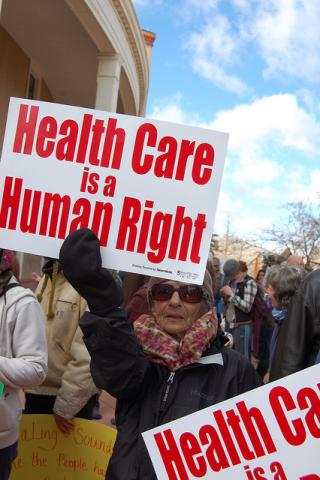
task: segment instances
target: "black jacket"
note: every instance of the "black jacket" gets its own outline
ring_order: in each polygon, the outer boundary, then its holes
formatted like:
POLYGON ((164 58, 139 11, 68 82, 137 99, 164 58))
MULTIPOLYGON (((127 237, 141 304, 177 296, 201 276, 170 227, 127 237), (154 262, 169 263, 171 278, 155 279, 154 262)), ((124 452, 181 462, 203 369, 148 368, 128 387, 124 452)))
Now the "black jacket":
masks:
POLYGON ((296 372, 313 365, 320 348, 320 268, 306 275, 301 286, 301 287, 292 299, 288 312, 281 326, 273 359, 270 375, 270 381, 276 380, 292 373, 296 372))
POLYGON ((173 374, 163 365, 152 363, 145 357, 129 323, 124 310, 118 309, 109 314, 107 318, 88 313, 83 316, 80 323, 84 336, 84 340, 91 356, 91 373, 97 387, 105 390, 117 398, 116 419, 118 434, 112 457, 106 475, 107 480, 154 480, 156 476, 145 445, 141 433, 159 425, 179 418, 252 389, 260 385, 260 381, 254 369, 243 356, 222 346, 219 336, 204 354, 212 363, 206 364, 196 363, 180 369, 173 374))

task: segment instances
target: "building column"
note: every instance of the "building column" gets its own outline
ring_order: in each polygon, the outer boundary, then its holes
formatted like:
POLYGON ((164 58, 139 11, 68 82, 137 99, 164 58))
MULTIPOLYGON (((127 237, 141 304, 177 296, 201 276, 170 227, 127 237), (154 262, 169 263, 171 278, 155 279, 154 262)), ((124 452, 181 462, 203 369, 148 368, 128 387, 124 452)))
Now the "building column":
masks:
POLYGON ((116 112, 118 99, 120 78, 121 66, 118 55, 99 55, 99 60, 97 78, 97 87, 95 104, 95 108, 101 110, 113 112, 116 112))

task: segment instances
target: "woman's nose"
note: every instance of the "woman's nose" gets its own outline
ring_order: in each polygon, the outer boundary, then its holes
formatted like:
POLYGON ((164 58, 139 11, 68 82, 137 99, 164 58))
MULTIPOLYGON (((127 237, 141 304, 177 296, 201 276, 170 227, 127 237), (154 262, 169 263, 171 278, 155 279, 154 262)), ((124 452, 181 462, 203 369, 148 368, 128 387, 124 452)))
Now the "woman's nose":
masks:
POLYGON ((181 301, 178 291, 174 291, 171 297, 170 302, 172 305, 176 305, 181 303, 181 301))

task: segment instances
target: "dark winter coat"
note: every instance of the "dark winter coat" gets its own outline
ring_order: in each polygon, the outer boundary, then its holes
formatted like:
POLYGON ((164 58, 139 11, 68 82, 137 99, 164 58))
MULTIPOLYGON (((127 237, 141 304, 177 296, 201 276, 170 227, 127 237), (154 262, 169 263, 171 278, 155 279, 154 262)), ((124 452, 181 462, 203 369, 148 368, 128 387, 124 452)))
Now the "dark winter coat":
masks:
POLYGON ((84 340, 91 356, 91 372, 97 387, 105 390, 117 398, 116 419, 118 434, 112 457, 106 475, 107 480, 154 480, 156 476, 141 434, 145 431, 157 426, 184 416, 252 389, 260 385, 260 381, 253 368, 243 356, 222 346, 220 339, 216 340, 204 354, 208 363, 196 363, 180 369, 173 374, 165 366, 150 362, 145 356, 127 320, 125 310, 118 309, 109 314, 108 318, 97 316, 91 313, 85 313, 80 323, 84 336, 84 340))

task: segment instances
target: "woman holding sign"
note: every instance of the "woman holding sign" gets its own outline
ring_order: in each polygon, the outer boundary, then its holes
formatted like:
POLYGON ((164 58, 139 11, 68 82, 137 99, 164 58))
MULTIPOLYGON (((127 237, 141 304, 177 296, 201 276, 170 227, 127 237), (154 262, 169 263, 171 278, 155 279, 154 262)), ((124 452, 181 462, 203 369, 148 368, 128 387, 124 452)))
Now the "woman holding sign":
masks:
POLYGON ((60 250, 60 260, 65 275, 80 295, 87 300, 90 312, 85 313, 80 322, 86 344, 91 356, 91 372, 96 385, 117 398, 116 417, 118 436, 106 475, 109 480, 127 480, 156 479, 155 473, 141 434, 145 431, 194 412, 259 386, 260 381, 250 363, 238 353, 224 347, 225 337, 217 332, 217 318, 212 308, 213 298, 211 279, 207 272, 202 286, 155 278, 151 279, 148 285, 148 295, 150 306, 150 314, 139 317, 132 327, 128 322, 125 310, 119 308, 122 295, 108 270, 101 268, 99 239, 88 228, 70 233, 60 250))

